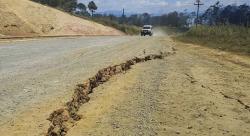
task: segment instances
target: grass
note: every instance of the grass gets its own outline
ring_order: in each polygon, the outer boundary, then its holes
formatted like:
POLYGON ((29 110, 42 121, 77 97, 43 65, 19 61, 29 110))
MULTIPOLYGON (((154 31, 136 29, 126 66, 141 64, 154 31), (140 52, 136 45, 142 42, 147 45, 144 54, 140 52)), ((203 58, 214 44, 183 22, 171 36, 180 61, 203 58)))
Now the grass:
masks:
POLYGON ((179 35, 187 31, 187 28, 172 27, 166 26, 162 26, 158 27, 162 29, 160 30, 162 30, 168 34, 170 36, 174 36, 179 35))
POLYGON ((125 33, 125 34, 132 35, 138 35, 140 32, 140 27, 132 25, 122 24, 118 23, 117 21, 113 21, 109 19, 100 17, 96 17, 92 18, 90 17, 82 16, 75 14, 73 15, 90 21, 93 21, 100 24, 107 26, 112 27, 121 31, 125 33))
POLYGON ((127 34, 132 35, 138 35, 140 32, 140 28, 136 26, 132 25, 122 24, 117 23, 119 22, 112 21, 108 19, 102 18, 95 18, 92 20, 98 23, 103 24, 103 25, 112 27, 117 29, 127 34))
POLYGON ((248 28, 240 26, 233 26, 229 25, 227 26, 199 26, 196 28, 194 27, 189 30, 183 34, 175 37, 175 39, 185 42, 198 44, 225 51, 228 51, 235 52, 243 54, 250 55, 250 28, 248 28))

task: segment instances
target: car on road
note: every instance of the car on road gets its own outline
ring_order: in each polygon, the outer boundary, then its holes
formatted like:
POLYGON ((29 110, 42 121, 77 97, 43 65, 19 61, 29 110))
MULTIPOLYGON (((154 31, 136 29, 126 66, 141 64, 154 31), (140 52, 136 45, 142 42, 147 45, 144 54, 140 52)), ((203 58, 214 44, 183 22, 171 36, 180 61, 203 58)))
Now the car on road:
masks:
POLYGON ((152 25, 144 25, 141 31, 141 36, 146 36, 147 35, 152 36, 153 34, 152 28, 153 29, 152 25))

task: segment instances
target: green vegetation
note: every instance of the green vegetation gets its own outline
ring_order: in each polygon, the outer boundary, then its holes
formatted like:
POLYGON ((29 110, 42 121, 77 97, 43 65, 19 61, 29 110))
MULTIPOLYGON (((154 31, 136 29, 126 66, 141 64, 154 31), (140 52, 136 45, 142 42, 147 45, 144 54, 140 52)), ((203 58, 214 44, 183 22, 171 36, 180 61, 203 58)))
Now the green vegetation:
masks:
POLYGON ((93 22, 94 21, 98 23, 102 24, 106 26, 109 26, 117 29, 127 34, 132 35, 138 35, 140 32, 140 28, 136 26, 133 25, 121 24, 113 20, 108 19, 104 18, 93 18, 93 22))
POLYGON ((207 46, 212 48, 235 52, 250 55, 250 28, 245 27, 241 26, 236 26, 229 25, 225 26, 199 26, 196 28, 194 27, 192 28, 181 36, 177 36, 176 39, 185 42, 193 43, 207 46))
POLYGON ((60 9, 67 12, 71 13, 76 10, 77 4, 77 0, 32 0, 32 1, 46 5, 60 9))
POLYGON ((90 3, 89 1, 88 7, 92 14, 91 14, 93 17, 95 10, 99 9, 98 8, 94 2, 95 1, 91 1, 90 3))
POLYGON ((176 37, 176 39, 186 42, 198 44, 207 46, 213 48, 228 51, 240 53, 250 55, 250 6, 245 4, 237 6, 238 5, 230 5, 224 6, 218 1, 213 5, 209 7, 201 17, 200 20, 195 20, 202 24, 204 24, 197 27, 192 28, 182 35, 176 37))
POLYGON ((89 6, 87 6, 82 3, 77 3, 77 0, 31 0, 35 2, 36 2, 53 7, 64 11, 76 16, 89 20, 94 21, 101 24, 115 28, 127 34, 131 35, 135 35, 139 34, 140 30, 140 28, 136 26, 131 24, 127 24, 120 21, 121 17, 117 17, 112 15, 106 15, 94 14, 94 13, 98 8, 94 1, 90 1, 88 5, 89 6), (91 13, 91 15, 89 14, 88 9, 91 13))
POLYGON ((218 0, 214 5, 210 6, 201 17, 203 24, 214 25, 238 25, 247 27, 250 26, 250 6, 249 6, 245 4, 237 6, 238 5, 229 5, 224 7, 218 0))
POLYGON ((167 33, 167 35, 172 36, 180 35, 187 31, 189 29, 182 27, 176 27, 162 26, 158 26, 157 28, 157 25, 155 29, 160 29, 167 33))

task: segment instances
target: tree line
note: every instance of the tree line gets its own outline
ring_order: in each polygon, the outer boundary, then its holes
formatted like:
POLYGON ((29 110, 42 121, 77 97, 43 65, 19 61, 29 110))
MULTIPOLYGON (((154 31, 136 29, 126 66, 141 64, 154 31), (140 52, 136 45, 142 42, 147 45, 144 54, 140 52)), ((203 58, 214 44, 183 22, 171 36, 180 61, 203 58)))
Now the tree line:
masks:
POLYGON ((209 7, 201 17, 203 24, 214 25, 237 25, 249 27, 250 25, 250 6, 249 6, 245 4, 237 6, 236 5, 232 5, 224 6, 218 1, 213 5, 209 7))
MULTIPOLYGON (((33 1, 53 7, 58 8, 75 15, 82 17, 87 17, 91 16, 97 19, 107 20, 116 22, 122 24, 141 26, 147 24, 162 26, 183 27, 187 26, 192 22, 188 21, 193 18, 194 13, 180 12, 176 12, 176 11, 161 15, 157 16, 153 16, 148 13, 138 14, 134 14, 129 16, 123 15, 119 17, 115 16, 111 14, 108 15, 104 14, 93 14, 98 8, 94 1, 90 1, 87 6, 82 3, 78 3, 77 0, 31 0, 33 1)), ((239 6, 233 5, 224 6, 218 1, 213 5, 208 8, 202 15, 199 19, 195 19, 200 23, 210 25, 231 25, 231 24, 235 25, 250 26, 250 6, 244 4, 239 6)))
POLYGON ((151 16, 151 15, 147 13, 139 14, 134 14, 130 16, 126 17, 128 16, 123 15, 120 17, 115 16, 111 14, 107 15, 99 14, 94 14, 94 13, 98 8, 94 1, 90 1, 86 7, 86 5, 82 3, 78 3, 77 0, 31 0, 35 2, 36 2, 56 8, 60 9, 72 14, 76 14, 77 16, 81 16, 85 17, 94 16, 97 20, 98 18, 113 21, 122 24, 141 26, 146 24, 159 25, 164 25, 176 27, 181 27, 185 26, 188 18, 187 14, 183 13, 173 12, 159 16, 151 16))
POLYGON ((183 27, 187 26, 187 21, 189 17, 189 14, 185 13, 181 13, 174 11, 176 12, 171 12, 167 14, 165 14, 158 16, 153 16, 148 13, 137 14, 133 14, 129 16, 125 16, 125 15, 118 17, 111 14, 109 15, 96 14, 95 17, 95 18, 99 18, 113 21, 117 22, 121 24, 133 25, 138 26, 148 25, 148 24, 156 26, 164 26, 179 27, 183 27))
POLYGON ((40 3, 46 5, 56 8, 61 9, 67 12, 72 13, 73 13, 86 16, 90 16, 90 15, 87 10, 88 8, 89 10, 89 12, 90 10, 92 17, 95 11, 96 11, 98 7, 96 5, 94 1, 90 1, 88 5, 88 7, 82 3, 78 3, 77 0, 32 0, 32 1, 40 3))

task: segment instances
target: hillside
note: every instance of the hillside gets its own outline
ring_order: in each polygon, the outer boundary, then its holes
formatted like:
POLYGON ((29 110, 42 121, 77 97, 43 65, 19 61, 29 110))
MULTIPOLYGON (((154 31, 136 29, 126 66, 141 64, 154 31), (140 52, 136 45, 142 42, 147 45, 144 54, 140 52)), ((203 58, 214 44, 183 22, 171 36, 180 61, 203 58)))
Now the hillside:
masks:
POLYGON ((0 37, 4 35, 7 36, 48 36, 71 35, 119 35, 123 34, 123 33, 113 28, 109 27, 93 22, 76 17, 55 9, 42 5, 33 2, 28 0, 0 0, 0 37))

